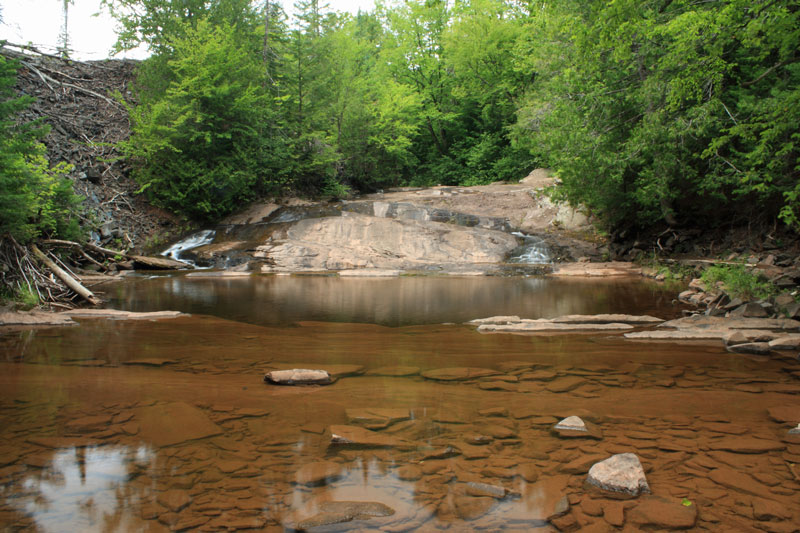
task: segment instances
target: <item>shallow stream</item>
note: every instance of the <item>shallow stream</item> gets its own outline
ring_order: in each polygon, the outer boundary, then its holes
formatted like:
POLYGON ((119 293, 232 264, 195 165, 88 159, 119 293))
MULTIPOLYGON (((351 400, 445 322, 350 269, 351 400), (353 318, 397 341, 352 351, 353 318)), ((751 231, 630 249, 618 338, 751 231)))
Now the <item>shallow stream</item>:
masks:
POLYGON ((756 358, 726 353, 719 343, 633 342, 614 334, 534 335, 479 334, 463 321, 499 314, 532 318, 614 312, 674 318, 682 311, 672 303, 676 290, 638 280, 563 280, 532 278, 445 278, 345 279, 317 277, 192 278, 180 275, 133 279, 104 289, 115 307, 137 311, 171 309, 192 315, 161 321, 81 320, 77 327, 0 334, 0 526, 6 530, 69 531, 282 530, 301 526, 313 531, 369 530, 384 531, 624 531, 690 529, 701 531, 796 531, 800 518, 800 442, 787 438, 787 428, 767 410, 800 409, 800 367, 794 358, 756 358), (629 501, 610 498, 584 485, 591 464, 621 452, 635 452, 643 462, 652 494, 629 501), (265 371, 286 368, 324 368, 339 378, 328 387, 278 387, 261 383, 265 371), (578 414, 601 429, 601 439, 559 437, 550 430, 560 418, 578 414), (360 445, 331 444, 332 425, 366 428, 360 445), (352 504, 344 511, 331 502, 378 502, 384 506, 352 504))

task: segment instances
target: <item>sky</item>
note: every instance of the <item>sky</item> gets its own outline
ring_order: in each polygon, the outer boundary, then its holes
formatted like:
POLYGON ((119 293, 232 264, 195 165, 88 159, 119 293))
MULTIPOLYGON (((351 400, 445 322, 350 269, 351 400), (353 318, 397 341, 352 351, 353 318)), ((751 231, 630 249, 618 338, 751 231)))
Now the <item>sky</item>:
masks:
MULTIPOLYGON (((0 0, 0 14, 2 18, 0 25, 0 39, 17 44, 32 44, 47 52, 54 52, 57 47, 62 24, 62 0, 0 0)), ((100 0, 75 0, 69 8, 69 23, 70 47, 73 51, 72 56, 78 59, 104 59, 109 57, 111 48, 116 40, 114 29, 116 22, 105 12, 96 17, 92 16, 100 11, 100 0)), ((359 9, 368 10, 374 8, 374 0, 326 0, 332 10, 355 12, 359 9)), ((146 50, 136 50, 114 57, 141 58, 146 57, 146 50)), ((285 9, 289 8, 295 0, 282 0, 285 9)))

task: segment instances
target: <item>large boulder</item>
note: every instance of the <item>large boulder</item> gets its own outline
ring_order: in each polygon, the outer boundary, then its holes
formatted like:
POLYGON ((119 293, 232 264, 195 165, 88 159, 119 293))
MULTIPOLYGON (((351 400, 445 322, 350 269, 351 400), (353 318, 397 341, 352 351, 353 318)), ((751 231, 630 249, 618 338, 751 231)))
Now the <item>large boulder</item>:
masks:
POLYGON ((615 455, 603 461, 594 464, 589 471, 586 482, 603 490, 625 496, 636 497, 643 493, 649 493, 650 491, 639 457, 632 453, 625 453, 615 455))
POLYGON ((268 259, 271 264, 266 270, 347 270, 364 268, 377 269, 411 269, 434 265, 486 263, 500 263, 518 244, 516 237, 503 232, 475 227, 466 227, 438 222, 383 218, 347 212, 339 216, 300 220, 274 233, 270 241, 257 247, 254 257, 268 259))

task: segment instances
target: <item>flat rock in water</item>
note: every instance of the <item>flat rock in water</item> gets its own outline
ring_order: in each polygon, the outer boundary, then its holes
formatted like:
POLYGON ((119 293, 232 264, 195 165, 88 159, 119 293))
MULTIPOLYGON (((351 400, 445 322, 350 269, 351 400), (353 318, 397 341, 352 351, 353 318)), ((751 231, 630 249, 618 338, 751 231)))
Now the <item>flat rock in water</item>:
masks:
POLYGON ((161 447, 221 434, 224 430, 209 419, 203 411, 191 405, 181 402, 167 403, 134 409, 135 418, 139 425, 140 429, 137 437, 143 441, 161 447))
POLYGON ((772 499, 773 494, 767 486, 759 482, 749 475, 738 472, 731 468, 723 466, 710 471, 707 477, 712 481, 717 484, 733 490, 766 498, 767 499, 772 499))
POLYGON ((308 485, 323 485, 340 478, 344 475, 344 468, 342 464, 336 463, 329 461, 324 461, 320 462, 310 463, 301 467, 295 474, 295 482, 299 484, 308 485))
POLYGON ((146 358, 144 359, 137 359, 125 361, 122 362, 123 365, 134 366, 149 366, 158 367, 170 364, 176 363, 176 361, 171 359, 153 358, 146 358))
POLYGON ((783 405, 785 406, 777 406, 768 408, 767 411, 770 417, 774 420, 781 423, 800 423, 800 406, 783 405))
POLYGON ((70 318, 70 316, 63 313, 50 313, 38 311, 32 311, 28 312, 21 311, 17 312, 0 312, 0 326, 70 326, 78 324, 70 318))
POLYGON ((570 416, 557 423, 552 429, 558 436, 566 438, 583 438, 602 439, 602 432, 599 427, 576 416, 570 416))
POLYGON ((592 466, 588 473, 587 482, 603 490, 624 495, 635 497, 644 492, 650 492, 643 468, 637 456, 632 453, 625 453, 615 455, 592 466))
POLYGON ((413 448, 414 444, 403 439, 385 435, 356 426, 338 425, 334 425, 329 427, 330 439, 330 445, 335 446, 344 446, 370 448, 413 448))
POLYGON ((338 273, 340 277, 397 277, 402 274, 402 270, 385 269, 381 269, 363 268, 365 269, 343 270, 338 273))
POLYGON ((508 324, 483 324, 478 327, 478 331, 484 333, 522 333, 545 332, 564 332, 587 331, 626 330, 634 328, 630 325, 621 323, 559 323, 548 320, 536 320, 522 321, 518 323, 508 324))
POLYGON ((543 527, 550 521, 567 513, 570 507, 567 492, 568 476, 556 476, 558 477, 542 478, 528 486, 522 499, 509 506, 504 512, 497 514, 501 519, 505 520, 510 524, 520 524, 526 527, 543 527))
POLYGON ((757 330, 800 331, 800 321, 789 319, 713 317, 702 315, 694 315, 665 322, 657 326, 661 328, 692 329, 696 328, 726 330, 738 329, 757 330))
POLYGON ((641 502, 627 513, 628 522, 642 529, 648 529, 655 528, 669 530, 689 529, 695 526, 697 518, 697 510, 696 505, 685 506, 678 500, 669 501, 658 498, 650 497, 641 502))
POLYGON ((796 350, 800 349, 800 335, 789 335, 787 336, 782 336, 770 341, 769 344, 770 348, 774 350, 796 350))
POLYGON ((714 450, 729 451, 734 453, 753 454, 765 453, 771 451, 779 451, 785 449, 786 445, 780 442, 750 437, 725 437, 724 438, 710 441, 708 445, 710 449, 714 450))
POLYGON ((383 367, 367 371, 365 375, 372 376, 401 377, 405 377, 418 375, 420 372, 420 368, 413 366, 394 366, 392 367, 383 367))
POLYGON ((397 422, 410 419, 410 410, 402 408, 347 408, 346 413, 349 423, 356 424, 368 427, 372 429, 384 428, 397 422))
POLYGON ((460 381, 474 379, 489 376, 493 376, 501 374, 499 371, 484 368, 464 367, 453 367, 451 368, 444 368, 426 371, 422 373, 422 376, 427 379, 439 381, 460 381))
POLYGON ((567 377, 559 378, 546 384, 545 387, 548 391, 558 393, 568 392, 586 383, 586 379, 576 376, 571 376, 567 377))
POLYGON ((322 502, 318 507, 319 511, 315 516, 300 520, 292 527, 287 528, 302 531, 311 530, 348 522, 355 520, 367 520, 373 518, 392 516, 396 512, 387 505, 377 502, 336 501, 322 502))
POLYGON ((485 483, 473 482, 467 482, 466 492, 471 496, 481 497, 488 496, 497 499, 501 499, 505 498, 507 491, 504 487, 485 483))
POLYGON ((581 277, 605 277, 628 276, 640 276, 642 271, 639 266, 629 262, 607 262, 605 263, 563 263, 558 265, 552 275, 562 277, 580 276, 581 277))
POLYGON ((139 269, 170 270, 190 269, 194 268, 192 265, 164 257, 134 256, 129 257, 134 263, 134 268, 139 269))
POLYGON ((422 470, 418 467, 414 465, 406 465, 397 469, 395 472, 398 478, 399 479, 405 481, 416 481, 422 478, 423 474, 422 470))
POLYGON ((104 318, 118 320, 157 320, 175 318, 186 315, 178 311, 137 312, 126 311, 111 309, 73 309, 75 310, 65 311, 60 314, 75 318, 104 318))
POLYGON ((468 324, 473 324, 477 325, 486 324, 510 324, 520 322, 522 319, 518 316, 494 316, 489 318, 476 319, 469 321, 468 324))
POLYGON ((264 377, 264 382, 280 385, 327 385, 332 382, 331 377, 327 371, 323 370, 299 369, 293 369, 289 370, 279 370, 266 373, 264 377))
POLYGON ((644 324, 654 324, 664 322, 664 320, 656 317, 645 315, 607 314, 599 314, 595 315, 568 315, 562 316, 552 319, 552 322, 559 323, 582 324, 605 324, 612 323, 635 324, 639 325, 644 324))
POLYGON ((464 520, 473 520, 486 514, 495 504, 495 498, 487 497, 457 496, 453 498, 454 507, 458 517, 464 520))
POLYGON ((770 344, 765 342, 749 342, 733 345, 729 345, 726 347, 729 352, 744 354, 759 355, 768 355, 771 351, 770 344))

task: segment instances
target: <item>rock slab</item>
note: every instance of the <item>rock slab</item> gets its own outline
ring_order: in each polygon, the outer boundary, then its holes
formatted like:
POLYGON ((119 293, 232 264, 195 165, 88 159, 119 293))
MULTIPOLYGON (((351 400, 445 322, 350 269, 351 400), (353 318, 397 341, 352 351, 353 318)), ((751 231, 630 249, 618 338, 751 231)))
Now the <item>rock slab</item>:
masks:
POLYGON ((643 493, 649 493, 650 491, 639 457, 632 453, 624 453, 615 455, 592 466, 588 473, 587 482, 603 490, 635 497, 643 493))
POLYGON ((280 385, 329 385, 332 381, 328 372, 324 370, 300 369, 291 369, 289 370, 277 370, 266 373, 264 377, 264 382, 280 385))

